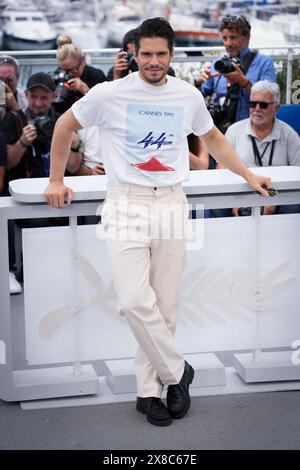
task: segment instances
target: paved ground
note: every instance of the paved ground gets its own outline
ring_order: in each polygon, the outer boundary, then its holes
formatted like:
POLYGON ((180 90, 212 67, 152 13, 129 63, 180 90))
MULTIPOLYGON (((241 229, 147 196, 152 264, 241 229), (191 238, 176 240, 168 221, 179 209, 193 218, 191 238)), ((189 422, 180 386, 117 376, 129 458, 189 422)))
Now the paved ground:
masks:
POLYGON ((173 422, 171 426, 164 428, 154 427, 148 423, 143 415, 136 413, 133 402, 129 403, 45 410, 23 411, 18 404, 0 402, 0 449, 97 449, 101 450, 114 449, 128 450, 145 449, 170 449, 174 450, 205 449, 300 449, 300 435, 299 431, 300 415, 300 392, 273 392, 265 393, 194 398, 190 412, 184 419, 173 422))
MULTIPOLYGON (((180 449, 184 450, 197 449, 300 449, 300 392, 296 391, 242 394, 193 398, 190 413, 182 420, 174 421, 171 426, 164 428, 155 427, 146 422, 145 416, 137 413, 133 402, 106 405, 29 411, 23 411, 17 403, 6 403, 0 400, 0 449, 97 449, 101 450, 114 449, 128 450, 147 449, 180 449)), ((24 358, 23 323, 23 296, 15 296, 12 300, 12 311, 15 369, 27 368, 24 358)), ((225 366, 231 366, 231 353, 219 353, 218 356, 225 366)), ((94 367, 99 375, 105 374, 105 365, 99 361, 94 367)))

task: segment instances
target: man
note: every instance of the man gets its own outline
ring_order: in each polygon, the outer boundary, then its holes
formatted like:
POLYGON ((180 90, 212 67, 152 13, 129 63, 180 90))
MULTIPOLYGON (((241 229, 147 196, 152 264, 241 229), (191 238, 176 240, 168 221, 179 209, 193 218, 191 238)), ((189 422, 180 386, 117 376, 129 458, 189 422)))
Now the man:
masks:
MULTIPOLYGON (((42 177, 49 176, 50 160, 50 149, 53 131, 58 115, 52 108, 52 102, 55 97, 54 91, 55 87, 54 82, 48 74, 41 72, 31 75, 27 83, 25 94, 28 101, 28 106, 24 111, 12 112, 7 113, 3 126, 3 131, 6 136, 7 146, 7 176, 9 181, 17 178, 36 177, 42 177)), ((80 161, 80 156, 78 152, 69 152, 68 170, 72 173, 79 169, 80 161)))
POLYGON ((137 71, 137 64, 134 58, 135 44, 135 33, 136 29, 132 29, 125 34, 123 38, 122 45, 122 49, 118 53, 113 67, 110 68, 107 74, 107 80, 110 81, 118 79, 127 76, 130 71, 137 71))
MULTIPOLYGON (((53 131, 58 115, 52 107, 52 102, 55 96, 54 92, 55 88, 54 82, 48 74, 41 72, 30 76, 28 80, 25 93, 28 104, 24 111, 20 110, 7 113, 3 125, 3 132, 6 137, 6 149, 7 153, 6 172, 6 186, 9 181, 16 179, 23 178, 45 177, 49 176, 50 162, 50 150, 53 131)), ((72 147, 75 149, 69 152, 67 168, 70 173, 76 172, 80 166, 81 160, 81 154, 73 146, 77 146, 80 142, 75 133, 72 137, 72 147)), ((22 228, 29 227, 42 226, 51 224, 64 223, 61 219, 54 219, 39 219, 18 221, 18 226, 22 228)), ((9 237, 10 260, 15 259, 14 235, 12 225, 9 237)), ((23 271, 21 266, 20 272, 17 275, 18 281, 23 282, 23 271)))
MULTIPOLYGON (((14 228, 13 221, 9 219, 8 224, 9 248, 9 286, 10 294, 18 294, 22 292, 22 288, 20 284, 17 280, 15 276, 16 266, 16 259, 14 247, 14 228)), ((4 134, 0 130, 0 197, 5 196, 9 196, 7 188, 5 184, 6 162, 6 147, 5 138, 4 134)))
MULTIPOLYGON (((136 62, 134 57, 135 49, 135 43, 136 29, 132 29, 125 34, 123 38, 122 45, 122 49, 118 53, 113 67, 110 68, 107 74, 107 80, 110 81, 125 77, 130 73, 138 70, 138 66, 136 62)), ((175 76, 174 70, 170 66, 168 70, 168 75, 175 76)))
MULTIPOLYGON (((234 70, 230 73, 218 73, 215 68, 216 62, 211 67, 207 67, 199 77, 195 79, 195 84, 205 96, 212 96, 211 105, 212 110, 225 102, 231 114, 231 122, 236 122, 249 117, 249 109, 248 104, 250 91, 253 84, 260 80, 276 81, 275 69, 271 58, 258 54, 252 53, 249 48, 251 26, 245 16, 234 16, 226 15, 220 22, 219 30, 222 36, 227 55, 220 58, 223 59, 229 59, 234 70), (226 95, 228 99, 225 100, 226 95)), ((226 122, 225 127, 231 123, 226 122)))
MULTIPOLYGON (((262 166, 273 166, 300 165, 300 139, 297 133, 287 124, 275 118, 280 106, 280 91, 277 84, 265 80, 258 82, 252 86, 249 105, 250 113, 250 118, 244 120, 234 124, 228 129, 225 135, 227 139, 240 156, 243 161, 248 167, 262 166)), ((300 212, 300 204, 292 204, 294 205, 276 206, 272 206, 264 207, 264 214, 300 212)), ((233 209, 233 215, 241 215, 247 211, 243 210, 233 209)))
POLYGON ((16 59, 11 56, 4 55, 0 55, 0 80, 4 81, 8 86, 12 93, 7 95, 7 100, 10 100, 7 103, 7 109, 17 109, 15 108, 24 109, 27 105, 27 101, 25 96, 24 91, 18 88, 18 83, 20 76, 20 70, 19 65, 16 59), (16 108, 15 101, 18 105, 16 108))
POLYGON ((58 120, 54 135, 50 183, 45 193, 47 202, 53 207, 63 208, 65 195, 71 203, 73 191, 63 184, 63 175, 72 133, 79 128, 96 125, 101 127, 101 132, 104 164, 109 183, 107 198, 102 214, 102 223, 108 235, 107 240, 113 279, 117 290, 120 306, 139 344, 139 349, 136 357, 137 395, 137 411, 144 413, 151 424, 162 426, 171 424, 172 418, 179 419, 185 416, 190 406, 189 386, 193 379, 194 371, 177 350, 174 341, 176 307, 179 299, 180 281, 185 250, 185 240, 181 230, 175 231, 186 219, 186 199, 180 183, 189 176, 187 134, 201 135, 208 150, 232 170, 244 177, 252 188, 266 195, 271 183, 269 178, 259 177, 250 172, 240 160, 223 136, 214 126, 201 94, 187 83, 167 74, 173 52, 174 33, 168 22, 160 17, 144 20, 137 32, 135 54, 139 69, 123 79, 95 86, 91 91, 58 120), (160 399, 163 385, 168 385, 167 408, 160 399), (172 216, 173 224, 168 236, 163 236, 167 231, 165 213, 172 216), (140 224, 141 236, 139 229, 135 229, 135 224, 140 224))

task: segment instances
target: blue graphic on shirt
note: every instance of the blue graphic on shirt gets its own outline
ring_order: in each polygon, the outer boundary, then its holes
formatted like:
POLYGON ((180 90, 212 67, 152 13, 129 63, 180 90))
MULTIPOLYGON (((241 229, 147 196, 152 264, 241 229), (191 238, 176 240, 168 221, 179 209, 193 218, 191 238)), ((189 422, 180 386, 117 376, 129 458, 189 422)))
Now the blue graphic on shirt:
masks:
POLYGON ((148 147, 150 145, 157 145, 157 149, 158 149, 163 145, 168 145, 174 143, 170 140, 166 140, 166 133, 164 132, 156 139, 154 138, 153 131, 150 131, 146 137, 137 144, 144 144, 144 148, 148 147))
POLYGON ((129 164, 137 170, 154 172, 169 171, 174 171, 178 155, 178 149, 183 137, 183 108, 174 106, 163 106, 147 104, 128 104, 127 109, 126 131, 125 152, 125 157, 129 164))

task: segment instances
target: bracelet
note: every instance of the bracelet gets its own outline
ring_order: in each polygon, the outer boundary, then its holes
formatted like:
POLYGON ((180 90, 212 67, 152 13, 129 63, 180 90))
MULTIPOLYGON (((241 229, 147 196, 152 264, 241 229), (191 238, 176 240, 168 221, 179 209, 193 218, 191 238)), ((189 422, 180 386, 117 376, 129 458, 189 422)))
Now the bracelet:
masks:
POLYGON ((242 87, 242 88, 246 88, 250 83, 251 86, 251 83, 249 79, 247 79, 247 81, 242 87))

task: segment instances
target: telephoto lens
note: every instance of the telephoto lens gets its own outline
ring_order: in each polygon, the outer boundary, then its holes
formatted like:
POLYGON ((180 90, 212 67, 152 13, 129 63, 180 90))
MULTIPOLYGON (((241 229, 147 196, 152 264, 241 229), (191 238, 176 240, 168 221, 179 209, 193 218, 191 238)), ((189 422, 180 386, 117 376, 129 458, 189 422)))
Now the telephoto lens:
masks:
POLYGON ((223 74, 224 73, 230 73, 234 71, 235 69, 230 60, 225 58, 226 59, 220 59, 215 62, 214 67, 216 71, 223 74))

